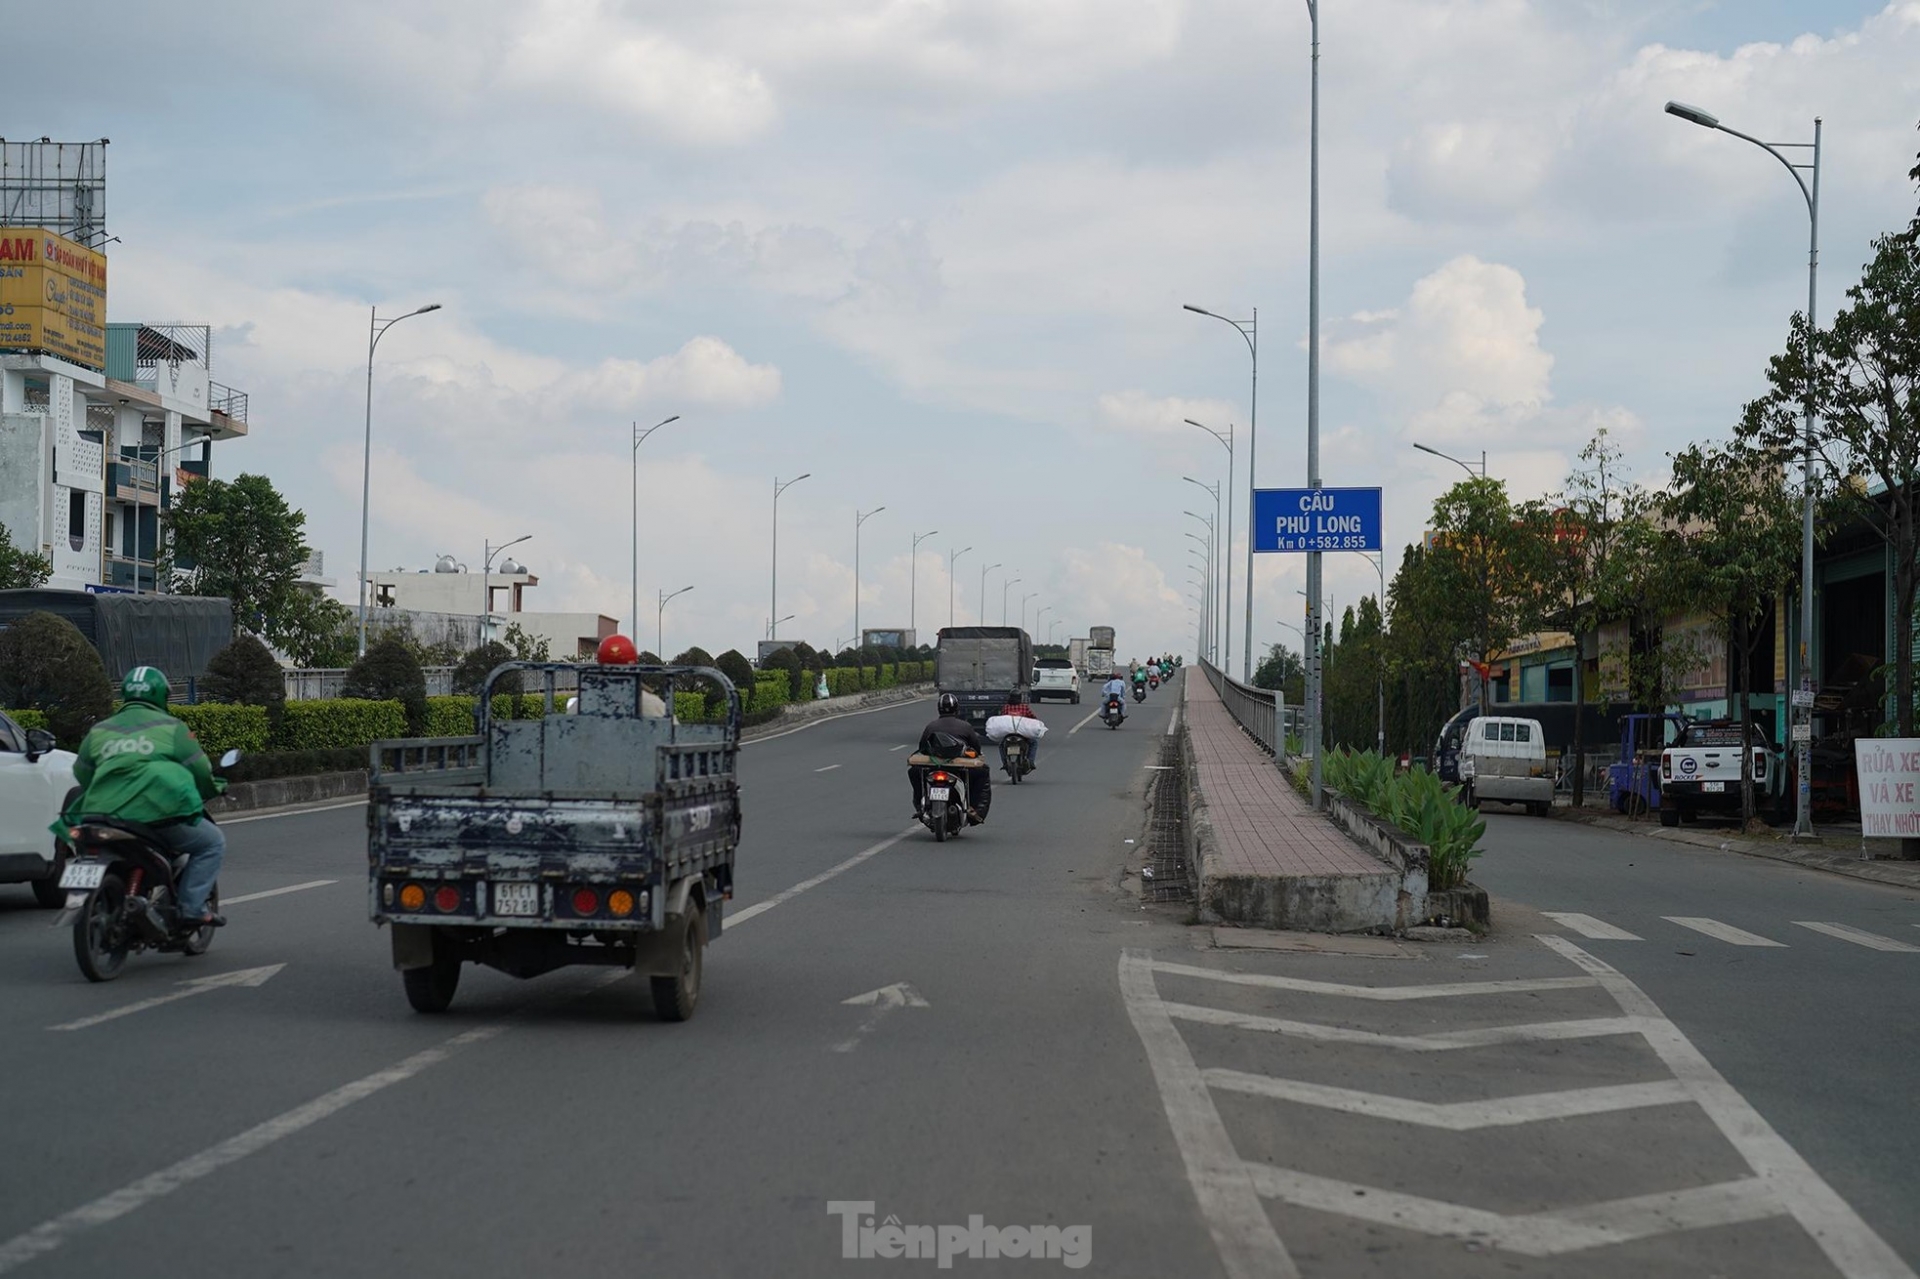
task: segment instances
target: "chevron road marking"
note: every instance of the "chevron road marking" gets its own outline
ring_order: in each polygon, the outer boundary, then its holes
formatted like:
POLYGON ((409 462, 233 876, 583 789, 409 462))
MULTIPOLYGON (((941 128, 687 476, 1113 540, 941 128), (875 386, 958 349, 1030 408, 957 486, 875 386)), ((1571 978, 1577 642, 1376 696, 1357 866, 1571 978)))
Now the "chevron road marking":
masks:
POLYGON ((1512 1043, 1551 1041, 1639 1033, 1643 1028, 1638 1017, 1593 1018, 1491 1027, 1421 1036, 1396 1035, 1307 1022, 1293 1021, 1202 1006, 1164 1002, 1164 1013, 1173 1019, 1288 1036, 1324 1042, 1362 1044, 1411 1051, 1444 1051, 1512 1043))
POLYGON ((1379 987, 1218 970, 1182 964, 1156 961, 1151 966, 1155 973, 1197 978, 1233 984, 1388 1002, 1424 999, 1597 987, 1599 983, 1591 977, 1566 977, 1379 987))
POLYGON ((1666 1080, 1624 1085, 1594 1087, 1454 1103, 1436 1103, 1223 1069, 1204 1070, 1203 1079, 1214 1088, 1452 1131, 1519 1125, 1546 1120, 1692 1102, 1691 1094, 1678 1081, 1666 1080))

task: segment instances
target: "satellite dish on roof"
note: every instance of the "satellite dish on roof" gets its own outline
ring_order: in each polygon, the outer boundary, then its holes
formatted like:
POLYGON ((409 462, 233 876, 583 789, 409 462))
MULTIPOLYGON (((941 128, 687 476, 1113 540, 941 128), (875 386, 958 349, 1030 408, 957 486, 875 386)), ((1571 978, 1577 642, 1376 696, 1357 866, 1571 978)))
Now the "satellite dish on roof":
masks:
POLYGON ((452 555, 442 555, 437 560, 434 569, 435 573, 454 573, 460 571, 458 563, 452 555))
POLYGON ((501 573, 505 575, 521 575, 527 572, 525 566, 508 557, 500 566, 501 573))

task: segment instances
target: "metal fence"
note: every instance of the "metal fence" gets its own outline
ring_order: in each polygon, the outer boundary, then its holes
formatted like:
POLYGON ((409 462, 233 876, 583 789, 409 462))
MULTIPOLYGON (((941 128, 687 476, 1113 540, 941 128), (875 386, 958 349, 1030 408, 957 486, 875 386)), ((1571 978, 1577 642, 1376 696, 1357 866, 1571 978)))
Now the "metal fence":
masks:
MULTIPOLYGON (((285 671, 287 700, 319 700, 339 697, 347 672, 346 668, 324 668, 320 669, 292 669, 285 671)), ((452 694, 454 667, 423 668, 429 697, 452 694)))
POLYGON ((1240 683, 1203 659, 1200 664, 1207 678, 1233 718, 1248 734, 1270 754, 1281 754, 1285 748, 1285 741, 1279 734, 1279 726, 1284 717, 1281 713, 1278 696, 1275 692, 1240 683))

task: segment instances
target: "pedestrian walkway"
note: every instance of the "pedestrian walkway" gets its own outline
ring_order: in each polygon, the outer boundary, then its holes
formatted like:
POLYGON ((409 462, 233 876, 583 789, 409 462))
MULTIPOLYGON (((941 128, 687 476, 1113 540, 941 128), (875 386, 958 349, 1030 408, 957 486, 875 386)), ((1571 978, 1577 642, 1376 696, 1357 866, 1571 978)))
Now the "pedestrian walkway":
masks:
POLYGON ((1360 848, 1303 799, 1270 757, 1237 726, 1205 676, 1183 680, 1191 809, 1201 875, 1201 907, 1225 920, 1273 928, 1356 931, 1395 923, 1401 884, 1395 871, 1360 848))
MULTIPOLYGON (((1670 940, 1698 941, 1699 935, 1731 946, 1772 949, 1789 949, 1798 942, 1811 944, 1814 939, 1780 929, 1777 936, 1771 931, 1757 932, 1710 917, 1666 915, 1657 919, 1687 931, 1670 940)), ((1880 952, 1895 954, 1920 954, 1920 931, 1905 939, 1838 921, 1794 920, 1779 922, 1829 939, 1880 952)), ((1568 931, 1586 939, 1602 941, 1641 942, 1649 937, 1588 913, 1545 911, 1544 915, 1568 931)), ((1909 921, 1911 928, 1920 929, 1920 922, 1909 921)))

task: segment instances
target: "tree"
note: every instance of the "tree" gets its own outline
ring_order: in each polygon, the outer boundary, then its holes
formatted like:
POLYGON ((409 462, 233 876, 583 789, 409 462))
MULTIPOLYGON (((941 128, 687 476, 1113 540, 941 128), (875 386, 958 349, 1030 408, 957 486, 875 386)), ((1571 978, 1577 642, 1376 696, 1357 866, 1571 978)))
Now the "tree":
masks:
POLYGON ((761 665, 761 671, 776 670, 784 671, 789 679, 789 700, 800 700, 806 697, 811 690, 806 669, 795 649, 783 647, 768 655, 761 665))
POLYGON ((0 525, 0 589, 8 590, 37 588, 43 585, 51 575, 51 562, 46 556, 16 547, 5 525, 0 525))
POLYGON ((545 637, 534 637, 524 630, 518 622, 508 624, 503 638, 505 646, 512 652, 514 660, 534 662, 550 662, 550 640, 545 637))
POLYGON ((703 649, 697 646, 692 646, 673 659, 673 665, 700 666, 714 666, 714 658, 703 649))
MULTIPOLYGON (((1879 237, 1859 282, 1847 290, 1848 302, 1825 331, 1811 330, 1805 313, 1794 315, 1787 349, 1768 362, 1769 392, 1746 406, 1738 436, 1782 466, 1796 466, 1803 450, 1810 447, 1824 465, 1830 495, 1880 535, 1892 551, 1894 628, 1892 719, 1896 736, 1914 736, 1914 606, 1920 543, 1920 402, 1914 389, 1920 380, 1920 212, 1904 232, 1879 237)), ((1911 176, 1920 183, 1920 165, 1911 176)))
POLYGON ((1391 701, 1390 740, 1415 753, 1434 740, 1444 722, 1460 708, 1459 660, 1464 642, 1460 623, 1429 548, 1409 545, 1389 586, 1392 626, 1387 639, 1388 672, 1395 687, 1391 701))
POLYGON ((342 686, 342 697, 400 701, 405 711, 410 735, 419 736, 425 732, 426 708, 426 689, 424 673, 412 648, 402 634, 387 632, 370 641, 367 652, 350 667, 342 686))
POLYGON ((296 666, 305 669, 334 669, 350 666, 357 654, 357 627, 354 612, 337 600, 305 590, 297 590, 291 593, 267 622, 266 638, 296 666))
MULTIPOLYGON (((1801 547, 1800 495, 1782 483, 1781 469, 1770 458, 1747 448, 1692 445, 1675 456, 1671 489, 1660 502, 1676 552, 1671 562, 1687 574, 1691 597, 1715 618, 1734 660, 1729 701, 1744 733, 1750 720, 1750 669, 1765 612, 1797 578, 1801 547)), ((1755 818, 1751 750, 1740 751, 1743 819, 1755 818)))
POLYGON ((71 622, 48 612, 33 612, 0 631, 0 703, 9 707, 42 711, 55 738, 65 749, 75 749, 93 724, 113 712, 114 693, 98 652, 71 622))
MULTIPOLYGON (((517 659, 509 648, 500 642, 490 640, 465 654, 455 667, 452 678, 452 688, 456 694, 477 695, 489 674, 500 665, 517 659)), ((495 687, 497 693, 515 694, 521 692, 521 678, 517 671, 503 677, 495 687)))
POLYGON ((1435 535, 1427 557, 1436 589, 1428 603, 1444 606, 1443 616, 1481 675, 1481 710, 1488 709, 1487 671, 1493 654, 1505 648, 1532 624, 1533 583, 1538 580, 1537 545, 1517 519, 1502 481, 1474 476, 1459 483, 1435 501, 1433 512, 1435 535))
POLYGON ((191 566, 174 572, 175 589, 184 593, 224 597, 233 603, 236 624, 254 635, 272 635, 273 619, 294 606, 292 597, 301 593, 298 582, 310 552, 304 537, 305 513, 289 507, 267 477, 243 474, 231 482, 197 477, 182 487, 165 516, 173 565, 191 566))
POLYGON ((1326 650, 1323 664, 1328 741, 1354 749, 1370 748, 1377 742, 1384 638, 1379 603, 1371 597, 1364 597, 1358 606, 1344 610, 1336 641, 1326 650))
POLYGON ((262 707, 267 710, 270 722, 276 729, 283 714, 286 700, 286 678, 283 668, 266 646, 253 636, 238 635, 210 659, 205 677, 200 684, 200 692, 206 700, 262 707))
POLYGON ((1305 674, 1304 666, 1299 654, 1276 642, 1254 671, 1252 683, 1258 688, 1279 691, 1288 705, 1299 706, 1303 703, 1305 674))

